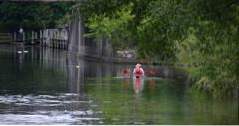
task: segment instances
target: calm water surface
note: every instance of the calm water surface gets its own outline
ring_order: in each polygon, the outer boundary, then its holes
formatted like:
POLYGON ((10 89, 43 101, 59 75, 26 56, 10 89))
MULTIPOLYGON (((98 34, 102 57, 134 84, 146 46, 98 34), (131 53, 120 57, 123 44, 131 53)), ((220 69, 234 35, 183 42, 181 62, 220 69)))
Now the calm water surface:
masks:
POLYGON ((0 123, 3 124, 93 124, 239 124, 238 110, 238 101, 234 99, 215 99, 205 94, 193 90, 189 88, 189 83, 180 72, 160 66, 144 66, 145 69, 158 69, 157 77, 149 76, 142 79, 133 79, 130 75, 122 74, 123 69, 128 68, 133 69, 134 65, 126 64, 101 63, 84 59, 80 59, 61 50, 44 49, 36 47, 24 47, 30 52, 19 54, 16 52, 22 48, 0 45, 0 123), (81 66, 76 69, 76 65, 81 66))

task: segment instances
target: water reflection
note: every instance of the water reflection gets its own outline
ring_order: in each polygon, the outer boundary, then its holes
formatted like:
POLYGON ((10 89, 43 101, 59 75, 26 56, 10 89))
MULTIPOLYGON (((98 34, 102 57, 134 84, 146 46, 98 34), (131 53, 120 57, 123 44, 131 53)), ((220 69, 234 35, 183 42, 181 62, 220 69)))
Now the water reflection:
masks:
POLYGON ((154 92, 154 91, 156 87, 156 80, 154 79, 149 79, 148 82, 148 87, 150 91, 150 92, 154 92))
POLYGON ((135 77, 134 76, 133 81, 134 90, 136 94, 140 93, 143 89, 144 85, 144 77, 137 78, 135 77))
POLYGON ((85 77, 84 77, 85 75, 84 74, 85 64, 83 60, 79 60, 79 58, 76 58, 78 57, 72 55, 68 55, 67 60, 67 67, 68 65, 67 70, 68 74, 67 79, 68 77, 68 82, 70 90, 70 92, 78 93, 83 94, 83 86, 85 77), (75 66, 79 66, 78 68, 75 66))
POLYGON ((123 64, 103 63, 69 54, 65 51, 54 49, 34 47, 25 47, 24 49, 30 52, 21 55, 17 53, 17 47, 11 46, 1 47, 0 54, 0 120, 1 124, 92 124, 238 124, 238 102, 229 100, 218 101, 203 93, 192 91, 189 88, 188 80, 184 78, 184 74, 168 67, 160 66, 150 66, 144 65, 146 78, 132 78, 132 70, 135 65, 127 64, 123 64))
POLYGON ((92 100, 85 95, 83 88, 85 77, 85 64, 84 60, 78 60, 80 59, 70 55, 65 52, 60 50, 53 50, 48 48, 28 47, 24 48, 30 52, 26 54, 22 53, 18 54, 19 47, 15 46, 5 46, 1 48, 0 55, 0 69, 1 67, 0 76, 0 120, 1 124, 99 124, 103 123, 101 117, 102 112, 98 109, 98 105, 92 100), (80 69, 76 69, 76 65, 80 65, 80 69))

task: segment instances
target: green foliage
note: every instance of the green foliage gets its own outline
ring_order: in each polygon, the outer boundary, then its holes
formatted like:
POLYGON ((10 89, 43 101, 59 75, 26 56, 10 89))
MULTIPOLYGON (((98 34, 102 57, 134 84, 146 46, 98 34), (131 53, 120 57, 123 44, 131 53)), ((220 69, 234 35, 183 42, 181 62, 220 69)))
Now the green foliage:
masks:
POLYGON ((130 3, 130 0, 89 0, 81 2, 78 3, 78 7, 82 16, 87 20, 89 18, 95 15, 100 15, 111 16, 115 14, 115 10, 116 11, 121 7, 130 3))
POLYGON ((238 50, 239 44, 238 40, 239 12, 239 2, 236 0, 157 0, 143 0, 123 1, 111 0, 107 1, 99 0, 91 0, 81 5, 88 5, 86 6, 82 6, 84 11, 81 11, 85 16, 87 24, 91 30, 92 35, 98 37, 104 37, 112 39, 116 38, 119 40, 117 44, 126 45, 131 41, 137 50, 140 58, 142 58, 157 62, 170 62, 187 64, 189 66, 187 70, 196 81, 196 87, 208 90, 217 94, 225 94, 235 89, 238 90, 239 70, 238 63, 239 59, 238 50), (123 11, 119 15, 118 11, 125 7, 129 7, 132 2, 131 11, 123 11), (125 41, 123 40, 126 38, 132 38, 125 41))
POLYGON ((238 90, 238 51, 238 25, 238 4, 234 1, 229 1, 231 2, 221 0, 213 4, 213 0, 208 2, 202 0, 200 1, 194 1, 194 7, 197 12, 193 17, 200 17, 194 21, 198 24, 193 26, 190 31, 190 35, 184 41, 180 43, 178 57, 179 61, 190 65, 189 72, 193 77, 197 79, 196 87, 202 89, 206 89, 216 95, 233 93, 233 90, 238 90))
POLYGON ((176 45, 177 47, 177 42, 182 40, 186 35, 187 37, 186 30, 190 23, 187 19, 186 21, 188 15, 183 15, 187 11, 184 7, 182 2, 178 2, 174 0, 163 0, 159 1, 154 1, 150 4, 149 8, 150 8, 148 12, 145 17, 137 27, 138 33, 139 49, 139 53, 140 53, 142 57, 146 57, 156 58, 156 60, 171 61, 175 61, 175 54, 177 50, 176 45))
POLYGON ((36 3, 38 2, 30 3, 25 3, 5 2, 1 2, 0 5, 0 16, 1 14, 0 24, 3 28, 1 29, 15 29, 21 27, 25 28, 26 29, 32 29, 49 28, 54 27, 58 25, 62 25, 67 22, 60 19, 67 20, 65 19, 64 19, 66 14, 70 12, 70 9, 73 3, 70 2, 68 3, 61 2, 57 3, 36 3))
MULTIPOLYGON (((102 0, 87 0, 89 1, 80 2, 77 7, 80 11, 80 15, 83 17, 86 24, 91 25, 95 25, 97 21, 97 20, 101 22, 103 19, 103 17, 105 22, 101 23, 106 25, 101 25, 98 21, 98 26, 101 26, 102 31, 104 29, 108 32, 106 36, 110 36, 110 39, 114 46, 113 47, 118 49, 127 48, 131 48, 137 45, 137 26, 143 18, 143 16, 146 12, 148 4, 154 0, 149 0, 145 1, 141 0, 106 0, 108 1, 102 0)), ((92 37, 92 32, 99 31, 95 26, 94 28, 90 28, 90 33, 92 37)), ((99 38, 99 34, 94 34, 96 38, 99 38)), ((100 34, 104 34, 106 33, 102 33, 100 34)))
POLYGON ((99 39, 106 38, 110 39, 115 44, 116 44, 125 40, 129 38, 130 36, 129 34, 128 36, 127 30, 128 22, 132 21, 133 17, 134 17, 131 13, 132 9, 131 8, 132 5, 128 6, 123 7, 116 11, 115 15, 113 17, 109 17, 105 15, 95 15, 89 18, 89 21, 87 26, 90 28, 91 32, 85 35, 89 36, 93 36, 99 39), (123 37, 118 37, 121 35, 123 35, 123 37))

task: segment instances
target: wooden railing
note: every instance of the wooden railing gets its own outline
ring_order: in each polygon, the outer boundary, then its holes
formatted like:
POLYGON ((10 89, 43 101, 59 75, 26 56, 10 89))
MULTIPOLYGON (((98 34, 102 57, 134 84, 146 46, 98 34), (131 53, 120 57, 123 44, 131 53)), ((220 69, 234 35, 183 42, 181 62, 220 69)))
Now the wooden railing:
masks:
POLYGON ((26 44, 30 44, 34 45, 35 44, 39 44, 40 46, 54 48, 63 49, 67 49, 68 47, 69 40, 68 39, 68 31, 65 29, 43 29, 45 30, 35 31, 30 31, 24 32, 18 33, 20 32, 14 32, 12 35, 13 40, 12 43, 14 43, 18 44, 18 43, 26 45, 26 44))
POLYGON ((68 47, 69 42, 68 37, 68 31, 65 29, 48 29, 40 31, 40 36, 39 41, 41 46, 55 48, 63 49, 67 49, 68 47))

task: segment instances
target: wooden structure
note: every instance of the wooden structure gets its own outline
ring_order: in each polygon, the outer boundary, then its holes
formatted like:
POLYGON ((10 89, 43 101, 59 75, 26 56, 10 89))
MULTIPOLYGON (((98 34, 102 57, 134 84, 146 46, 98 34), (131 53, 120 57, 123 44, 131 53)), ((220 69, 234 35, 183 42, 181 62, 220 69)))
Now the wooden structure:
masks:
POLYGON ((41 30, 39 34, 40 34, 39 41, 41 46, 54 48, 63 49, 68 49, 68 43, 69 45, 68 36, 68 31, 65 29, 44 29, 46 30, 41 30))

